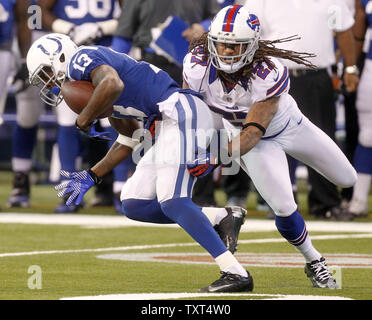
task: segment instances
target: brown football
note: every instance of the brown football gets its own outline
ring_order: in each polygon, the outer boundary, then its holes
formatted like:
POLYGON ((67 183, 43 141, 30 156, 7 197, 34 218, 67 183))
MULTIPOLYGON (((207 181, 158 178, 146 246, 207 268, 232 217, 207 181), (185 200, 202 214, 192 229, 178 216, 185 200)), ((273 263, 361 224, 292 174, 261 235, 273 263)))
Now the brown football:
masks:
MULTIPOLYGON (((61 92, 64 99, 67 104, 71 110, 78 114, 85 108, 94 91, 94 88, 91 82, 87 81, 73 81, 71 82, 66 82, 62 87, 61 92)), ((108 110, 104 110, 98 118, 105 118, 111 116, 113 109, 111 106, 108 110)))

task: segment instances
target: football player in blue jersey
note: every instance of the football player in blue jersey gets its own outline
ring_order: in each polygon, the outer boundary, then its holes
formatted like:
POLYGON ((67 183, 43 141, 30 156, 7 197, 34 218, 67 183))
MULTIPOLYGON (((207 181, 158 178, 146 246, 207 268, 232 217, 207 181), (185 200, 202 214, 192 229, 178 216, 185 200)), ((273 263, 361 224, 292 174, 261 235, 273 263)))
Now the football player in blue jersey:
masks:
MULTIPOLYGON (((111 36, 117 25, 115 17, 115 10, 120 9, 118 1, 114 0, 97 1, 93 0, 60 0, 48 1, 40 0, 36 3, 41 7, 44 32, 48 30, 69 34, 73 37, 78 44, 97 43, 104 45, 111 45, 111 36)), ((35 89, 33 88, 17 96, 17 127, 15 132, 12 162, 15 180, 13 190, 8 202, 9 207, 19 206, 24 207, 29 206, 29 190, 28 173, 31 169, 31 161, 32 151, 35 144, 39 117, 45 107, 39 103, 40 99, 35 97, 35 89)), ((62 169, 69 171, 75 171, 77 164, 77 159, 81 153, 81 138, 74 125, 76 115, 62 102, 60 106, 56 111, 58 126, 58 134, 57 141, 59 158, 62 169)), ((114 200, 116 207, 120 211, 120 203, 118 196, 114 198, 113 193, 119 194, 128 168, 125 162, 113 170, 114 180, 113 186, 111 177, 107 176, 103 183, 96 189, 96 196, 93 204, 102 204, 111 205, 114 200), (108 199, 103 204, 102 199, 108 199)), ((67 206, 63 200, 55 209, 55 213, 64 213, 75 212, 81 207, 73 205, 67 206)), ((99 124, 106 127, 114 139, 117 133, 109 127, 108 119, 102 119, 99 124)), ((104 149, 103 155, 107 147, 105 142, 98 150, 104 149)), ((38 31, 34 38, 38 38, 42 32, 38 31)))
MULTIPOLYGON (((28 74, 25 60, 27 52, 31 44, 31 32, 27 24, 28 15, 27 11, 31 1, 0 0, 0 60, 2 63, 2 71, 0 74, 0 124, 2 120, 1 116, 4 111, 9 84, 8 79, 12 70, 14 54, 11 49, 13 38, 13 32, 16 25, 17 31, 17 36, 20 58, 21 56, 21 63, 16 64, 20 66, 14 78, 14 83, 19 80, 23 84, 20 89, 24 89, 25 88, 24 84, 28 74)), ((15 146, 14 141, 13 143, 13 149, 15 146)), ((18 181, 16 178, 15 183, 18 181)))
MULTIPOLYGON (((93 122, 103 111, 113 107, 110 123, 119 132, 119 136, 106 156, 89 170, 77 172, 62 172, 69 179, 56 187, 60 191, 59 196, 69 196, 66 204, 79 204, 87 190, 100 181, 101 177, 130 154, 136 143, 132 138, 131 134, 136 128, 135 118, 148 120, 160 118, 156 127, 156 142, 139 161, 135 172, 124 186, 121 195, 123 212, 131 219, 156 223, 177 223, 194 239, 209 252, 221 269, 222 277, 202 290, 209 292, 253 291, 253 278, 239 263, 232 253, 235 249, 239 230, 245 215, 245 210, 238 207, 232 208, 199 208, 191 201, 191 194, 195 179, 188 171, 186 163, 195 156, 195 150, 206 147, 209 141, 213 121, 209 109, 196 92, 182 89, 163 71, 145 62, 138 62, 127 55, 102 46, 84 46, 77 48, 70 38, 61 34, 49 34, 33 44, 27 56, 27 64, 30 74, 30 82, 40 87, 42 98, 54 99, 56 105, 62 98, 60 89, 68 79, 90 81, 94 87, 94 91, 89 101, 76 120, 76 128, 93 138, 98 139, 103 137, 105 133, 94 131, 93 122)), ((205 165, 201 165, 200 170, 205 169, 205 165)))

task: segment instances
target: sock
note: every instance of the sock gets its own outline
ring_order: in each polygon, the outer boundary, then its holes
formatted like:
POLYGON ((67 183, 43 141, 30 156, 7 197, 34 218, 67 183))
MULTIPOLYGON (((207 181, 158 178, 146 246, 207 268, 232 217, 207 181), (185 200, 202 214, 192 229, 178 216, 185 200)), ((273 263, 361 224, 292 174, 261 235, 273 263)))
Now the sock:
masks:
POLYGON ((138 221, 154 223, 165 224, 171 224, 175 222, 166 216, 163 212, 157 198, 151 200, 131 199, 127 199, 122 202, 122 212, 130 219, 138 221))
POLYGON ((12 171, 15 172, 22 172, 27 173, 31 171, 32 165, 32 159, 30 158, 25 159, 19 158, 12 158, 11 163, 12 161, 12 171))
POLYGON ((372 148, 368 147, 365 147, 359 144, 358 144, 355 151, 354 160, 354 166, 357 172, 359 173, 372 174, 372 148))
POLYGON ((212 225, 213 226, 218 225, 223 218, 226 217, 227 213, 226 209, 224 208, 207 207, 204 207, 203 206, 202 211, 208 219, 212 225))
POLYGON ((80 134, 77 129, 73 126, 59 126, 58 138, 58 142, 59 154, 61 165, 61 169, 70 172, 76 171, 76 160, 80 152, 80 134))
MULTIPOLYGON (((31 161, 32 156, 32 152, 36 142, 37 126, 30 128, 23 128, 16 124, 16 126, 14 134, 14 138, 12 142, 12 157, 15 158, 28 159, 31 161)), ((17 169, 14 170, 18 171, 17 169)))
POLYGON ((372 176, 369 174, 358 173, 357 176, 358 178, 353 190, 353 199, 357 199, 364 202, 367 202, 371 183, 371 180, 372 176))
POLYGON ((216 263, 217 263, 220 268, 220 270, 224 272, 228 272, 234 274, 238 274, 244 277, 248 276, 247 272, 241 265, 233 255, 230 251, 227 251, 215 258, 216 263))
POLYGON ((304 257, 307 263, 312 261, 317 260, 321 257, 320 253, 314 248, 311 241, 306 228, 305 222, 302 217, 297 210, 294 213, 287 217, 275 216, 275 221, 277 228, 281 235, 301 253, 304 257))
POLYGON ((184 198, 174 198, 161 203, 161 207, 165 215, 178 224, 196 241, 211 254, 214 259, 228 250, 216 232, 206 216, 202 213, 201 209, 194 204, 191 199, 186 197, 184 198))

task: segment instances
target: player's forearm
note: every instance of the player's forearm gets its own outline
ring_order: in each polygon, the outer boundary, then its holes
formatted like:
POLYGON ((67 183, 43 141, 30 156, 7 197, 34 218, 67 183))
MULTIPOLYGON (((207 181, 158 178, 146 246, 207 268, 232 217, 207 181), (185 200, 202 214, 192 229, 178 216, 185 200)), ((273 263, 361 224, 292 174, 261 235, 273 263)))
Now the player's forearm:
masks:
POLYGON ((94 120, 98 118, 101 113, 109 108, 116 102, 120 95, 123 89, 123 83, 119 80, 115 78, 109 77, 105 77, 95 88, 94 92, 87 105, 80 114, 77 119, 77 125, 83 130, 88 130, 94 120))
POLYGON ((125 145, 123 145, 117 142, 115 142, 110 149, 103 159, 100 161, 94 166, 90 169, 99 177, 102 177, 108 173, 129 156, 130 156, 132 152, 132 148, 129 147, 125 145))
POLYGON ((356 53, 354 36, 352 30, 352 29, 345 30, 347 31, 337 33, 337 42, 344 60, 344 64, 346 68, 346 66, 351 66, 356 64, 356 53))
POLYGON ((256 146, 256 145, 260 140, 262 136, 262 132, 258 129, 254 127, 250 128, 248 128, 242 131, 239 136, 234 137, 228 146, 228 152, 229 154, 233 159, 238 158, 243 155, 250 151, 250 150, 256 146))
POLYGON ((254 148, 264 134, 267 128, 274 117, 278 109, 280 96, 279 97, 271 98, 264 101, 254 103, 247 115, 245 123, 243 128, 239 136, 233 138, 228 147, 229 154, 234 158, 240 157, 254 148))

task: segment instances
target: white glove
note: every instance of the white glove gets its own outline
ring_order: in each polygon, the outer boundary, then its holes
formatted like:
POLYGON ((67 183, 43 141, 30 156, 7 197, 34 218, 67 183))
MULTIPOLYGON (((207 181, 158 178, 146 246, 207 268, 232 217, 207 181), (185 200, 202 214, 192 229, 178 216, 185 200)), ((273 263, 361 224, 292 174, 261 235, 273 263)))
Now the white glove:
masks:
POLYGON ((102 32, 98 24, 94 23, 84 23, 84 24, 77 26, 76 25, 70 33, 70 35, 73 41, 79 46, 85 44, 92 44, 95 39, 100 37, 102 36, 102 32))

